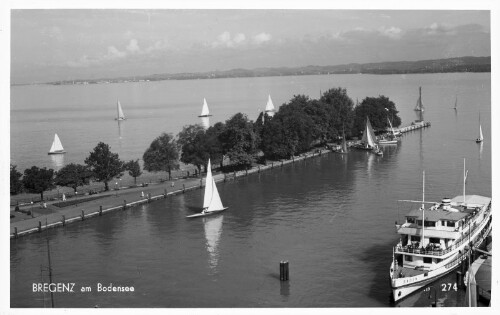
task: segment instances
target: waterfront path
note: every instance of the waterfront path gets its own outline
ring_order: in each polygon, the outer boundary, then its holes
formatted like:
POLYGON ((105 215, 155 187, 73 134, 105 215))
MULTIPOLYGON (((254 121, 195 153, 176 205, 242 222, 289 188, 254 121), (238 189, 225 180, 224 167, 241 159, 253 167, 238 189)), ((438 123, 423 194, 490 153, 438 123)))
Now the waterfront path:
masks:
MULTIPOLYGON (((48 228, 52 228, 62 226, 74 222, 82 221, 91 217, 99 216, 111 211, 122 210, 141 204, 164 198, 168 198, 169 196, 186 192, 190 190, 199 189, 204 186, 205 179, 197 178, 185 178, 161 183, 152 183, 144 187, 136 187, 110 191, 79 197, 71 200, 71 205, 60 207, 53 205, 62 201, 47 202, 47 208, 41 208, 39 204, 23 209, 32 211, 34 217, 24 213, 11 211, 15 216, 10 223, 10 237, 15 238, 32 233, 40 232, 48 228), (173 188, 170 183, 174 183, 173 188)), ((330 152, 329 150, 317 150, 295 157, 290 160, 277 161, 269 162, 265 165, 258 165, 246 171, 241 171, 223 174, 214 174, 214 178, 216 182, 235 179, 240 177, 289 164, 330 152)))

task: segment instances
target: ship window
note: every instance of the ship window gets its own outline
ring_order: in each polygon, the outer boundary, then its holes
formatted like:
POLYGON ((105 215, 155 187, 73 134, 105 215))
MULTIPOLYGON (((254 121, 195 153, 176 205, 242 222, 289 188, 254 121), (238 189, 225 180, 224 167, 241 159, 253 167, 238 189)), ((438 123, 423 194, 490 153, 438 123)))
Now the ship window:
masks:
POLYGON ((440 238, 430 238, 429 241, 431 243, 440 243, 440 238))
POLYGON ((436 226, 436 222, 434 221, 425 221, 425 226, 428 227, 434 227, 436 226))
POLYGON ((420 236, 411 235, 411 241, 413 242, 414 241, 418 241, 416 242, 420 241, 420 236))
POLYGON ((407 222, 410 223, 415 223, 415 221, 416 221, 414 217, 407 217, 407 222))
POLYGON ((427 264, 432 263, 432 258, 430 257, 423 257, 423 262, 425 263, 429 263, 427 264))
POLYGON ((412 257, 413 259, 413 257, 409 255, 404 255, 405 259, 405 261, 413 261, 412 257))
POLYGON ((422 220, 417 220, 417 225, 420 226, 422 225, 422 220))
POLYGON ((446 226, 451 227, 455 227, 455 221, 446 221, 446 226))

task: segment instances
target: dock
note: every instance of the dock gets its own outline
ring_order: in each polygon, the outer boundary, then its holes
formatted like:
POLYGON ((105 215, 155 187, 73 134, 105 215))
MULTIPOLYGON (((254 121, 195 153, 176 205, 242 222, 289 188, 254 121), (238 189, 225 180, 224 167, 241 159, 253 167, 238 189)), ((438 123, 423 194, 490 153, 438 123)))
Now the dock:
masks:
POLYGON ((412 122, 411 125, 405 127, 397 128, 394 129, 396 133, 401 133, 401 134, 416 130, 429 127, 431 126, 431 123, 430 122, 420 121, 414 121, 416 122, 412 122))

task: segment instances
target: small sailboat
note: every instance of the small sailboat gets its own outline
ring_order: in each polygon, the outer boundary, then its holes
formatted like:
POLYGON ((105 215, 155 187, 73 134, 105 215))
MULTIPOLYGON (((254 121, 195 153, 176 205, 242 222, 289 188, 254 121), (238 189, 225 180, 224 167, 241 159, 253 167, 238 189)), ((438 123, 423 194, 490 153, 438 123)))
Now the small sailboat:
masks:
POLYGON ((265 110, 265 114, 266 114, 271 117, 273 117, 276 111, 271 98, 269 94, 265 110))
POLYGON ((378 147, 377 143, 376 142, 377 140, 370 122, 368 118, 368 116, 366 122, 366 123, 362 138, 358 145, 357 144, 356 148, 368 150, 373 150, 378 147))
POLYGON ((419 98, 418 98, 416 106, 414 110, 416 111, 420 111, 422 112, 424 111, 424 107, 422 102, 421 91, 421 87, 419 87, 419 98))
POLYGON ((223 206, 211 171, 211 163, 209 158, 207 169, 207 173, 205 185, 205 189, 203 207, 203 212, 199 213, 188 216, 186 217, 189 218, 200 217, 204 216, 211 215, 221 212, 229 208, 223 206))
POLYGON ((49 155, 58 154, 62 154, 66 153, 59 138, 57 134, 55 134, 53 142, 51 147, 48 153, 49 155))
POLYGON ((479 136, 476 140, 476 143, 480 143, 483 142, 484 139, 482 129, 480 119, 480 115, 479 117, 479 136))
POLYGON ((343 130, 342 140, 342 144, 341 145, 340 150, 336 151, 337 153, 346 154, 348 153, 348 149, 347 144, 345 137, 345 131, 343 130))
POLYGON ((208 105, 205 98, 204 97, 204 102, 202 108, 201 114, 197 117, 206 117, 213 116, 209 114, 209 110, 208 105))
POLYGON ((126 119, 124 114, 119 100, 117 102, 117 118, 116 116, 115 120, 120 121, 122 121, 126 119))

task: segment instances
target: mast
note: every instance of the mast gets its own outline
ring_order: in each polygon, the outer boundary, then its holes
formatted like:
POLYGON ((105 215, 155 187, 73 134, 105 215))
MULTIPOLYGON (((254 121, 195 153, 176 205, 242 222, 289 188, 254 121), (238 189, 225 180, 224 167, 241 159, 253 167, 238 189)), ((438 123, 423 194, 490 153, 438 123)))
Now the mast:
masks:
POLYGON ((421 247, 424 247, 424 235, 425 217, 425 169, 423 172, 423 180, 422 199, 422 234, 421 247))
POLYGON ((465 165, 465 157, 464 160, 464 171, 463 188, 463 203, 465 207, 465 190, 466 180, 468 172, 467 170, 466 172, 465 165))

